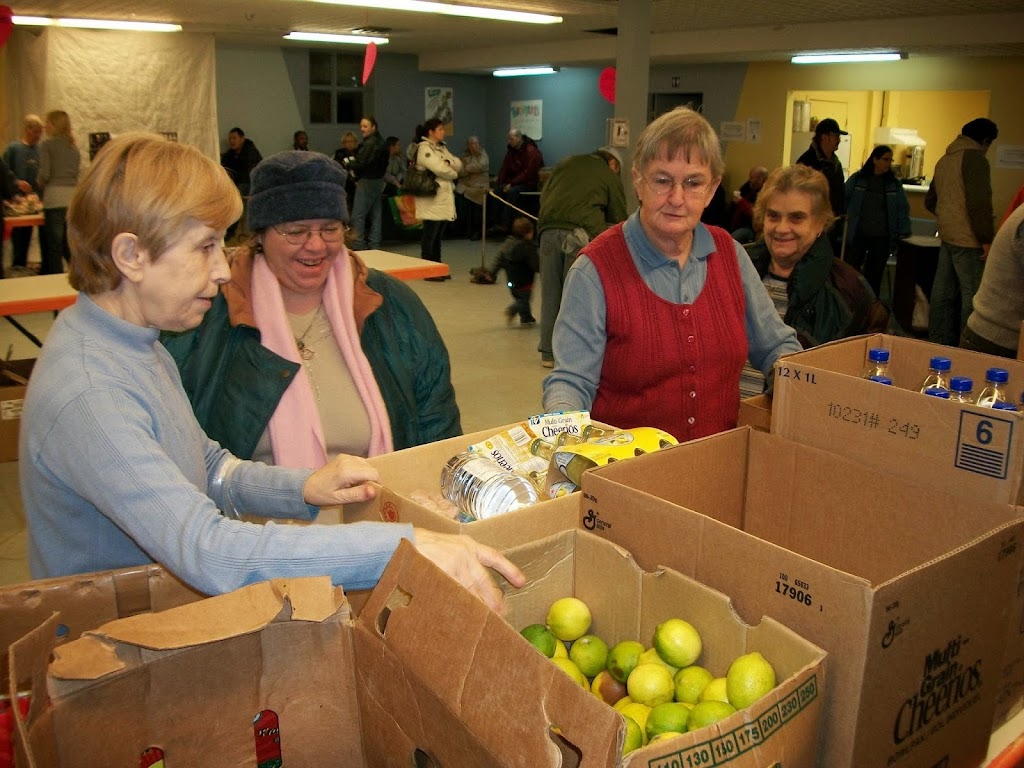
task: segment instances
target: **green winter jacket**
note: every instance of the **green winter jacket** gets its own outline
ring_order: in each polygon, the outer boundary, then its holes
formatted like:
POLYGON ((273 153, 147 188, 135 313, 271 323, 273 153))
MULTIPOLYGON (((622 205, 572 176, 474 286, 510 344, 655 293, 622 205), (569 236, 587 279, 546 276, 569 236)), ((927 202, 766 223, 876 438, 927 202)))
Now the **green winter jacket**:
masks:
MULTIPOLYGON (((893 332, 897 330, 886 307, 878 300, 862 275, 852 267, 834 256, 827 235, 821 235, 795 267, 788 284, 789 303, 783 321, 797 332, 800 343, 806 348, 854 335, 878 332, 893 332)), ((772 259, 763 239, 745 247, 762 280, 768 271, 772 259)))
MULTIPOLYGON (((462 434, 460 416, 452 383, 448 352, 430 314, 410 287, 390 275, 365 267, 354 255, 350 255, 357 273, 354 310, 363 350, 373 371, 390 419, 394 451, 462 434)), ((199 422, 208 435, 241 459, 251 458, 275 408, 299 366, 262 347, 260 331, 254 326, 247 291, 227 290, 229 283, 216 299, 200 326, 191 331, 160 336, 179 368, 184 387, 199 422)), ((239 273, 237 256, 233 268, 233 281, 239 273)), ((248 277, 247 264, 240 271, 248 277)))
POLYGON ((627 213, 624 191, 620 177, 610 169, 605 159, 597 154, 570 156, 559 163, 542 189, 538 222, 538 234, 548 229, 585 229, 592 240, 612 225, 625 220, 627 213))

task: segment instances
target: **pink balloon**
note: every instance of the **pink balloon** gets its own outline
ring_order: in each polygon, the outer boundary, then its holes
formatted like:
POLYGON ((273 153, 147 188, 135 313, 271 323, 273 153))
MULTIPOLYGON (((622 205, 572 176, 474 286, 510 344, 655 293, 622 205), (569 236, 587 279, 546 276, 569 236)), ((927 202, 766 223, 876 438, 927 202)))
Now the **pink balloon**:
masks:
POLYGON ((615 103, 616 77, 616 69, 613 67, 607 67, 600 72, 598 85, 600 94, 608 101, 613 104, 615 103))
POLYGON ((365 85, 371 74, 375 64, 377 52, 377 47, 375 42, 370 42, 366 47, 362 77, 362 84, 365 85))
POLYGON ((0 8, 0 49, 5 45, 13 30, 12 10, 9 6, 3 5, 0 8))

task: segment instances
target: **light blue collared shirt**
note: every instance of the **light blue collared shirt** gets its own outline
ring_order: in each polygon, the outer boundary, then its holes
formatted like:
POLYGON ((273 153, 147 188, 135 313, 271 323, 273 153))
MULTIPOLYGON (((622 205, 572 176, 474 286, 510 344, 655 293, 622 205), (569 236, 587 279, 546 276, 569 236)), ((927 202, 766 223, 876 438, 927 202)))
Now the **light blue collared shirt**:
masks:
MULTIPOLYGON (((606 303, 602 284, 596 268, 584 248, 567 275, 560 308, 553 335, 553 351, 557 367, 544 379, 543 406, 546 412, 592 408, 601 374, 606 341, 606 303)), ((707 276, 707 257, 715 251, 714 239, 703 223, 695 228, 690 256, 681 268, 676 260, 666 258, 650 241, 640 222, 638 210, 624 223, 623 234, 634 263, 645 283, 658 297, 676 304, 691 304, 700 296, 707 276)), ((749 361, 767 376, 778 357, 802 350, 795 331, 783 323, 749 257, 741 245, 734 242, 746 303, 745 320, 749 361)), ((735 390, 739 398, 739 381, 735 390)))

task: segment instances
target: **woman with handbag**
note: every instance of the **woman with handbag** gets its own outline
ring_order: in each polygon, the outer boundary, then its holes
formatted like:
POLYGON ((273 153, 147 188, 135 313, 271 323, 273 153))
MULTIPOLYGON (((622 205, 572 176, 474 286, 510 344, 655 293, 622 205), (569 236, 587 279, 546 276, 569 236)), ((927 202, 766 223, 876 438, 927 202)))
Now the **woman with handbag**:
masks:
MULTIPOLYGON (((462 161, 450 152, 444 143, 445 131, 443 123, 437 118, 430 118, 416 130, 420 139, 417 146, 415 161, 407 175, 407 185, 411 176, 415 176, 417 171, 429 170, 436 178, 437 188, 433 195, 416 196, 416 215, 422 222, 421 258, 437 262, 441 262, 441 240, 447 223, 456 219, 454 192, 455 183, 462 168, 462 161)), ((424 278, 430 281, 441 281, 450 279, 450 274, 442 277, 424 278)))

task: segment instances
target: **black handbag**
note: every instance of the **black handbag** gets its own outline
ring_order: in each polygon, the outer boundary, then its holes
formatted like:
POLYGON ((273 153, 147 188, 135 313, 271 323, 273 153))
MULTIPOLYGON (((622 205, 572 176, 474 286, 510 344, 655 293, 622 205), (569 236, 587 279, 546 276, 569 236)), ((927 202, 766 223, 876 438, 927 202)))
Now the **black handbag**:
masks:
POLYGON ((407 168, 405 179, 402 185, 401 193, 416 196, 434 196, 439 188, 439 183, 435 174, 428 169, 420 169, 414 165, 407 168))

